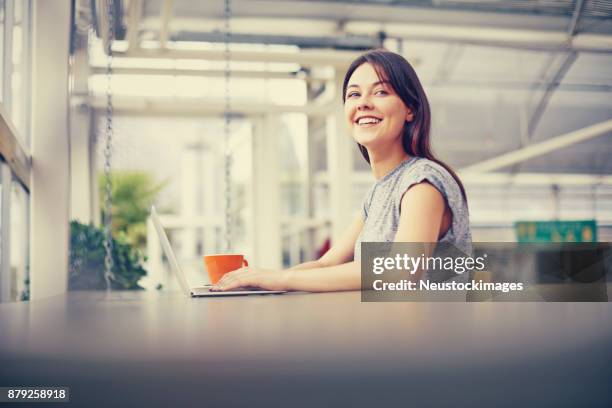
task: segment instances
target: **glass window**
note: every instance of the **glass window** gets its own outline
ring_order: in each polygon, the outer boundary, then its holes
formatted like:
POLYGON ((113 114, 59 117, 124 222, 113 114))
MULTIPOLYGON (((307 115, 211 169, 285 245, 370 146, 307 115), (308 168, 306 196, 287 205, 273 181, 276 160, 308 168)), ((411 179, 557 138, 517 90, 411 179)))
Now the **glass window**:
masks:
POLYGON ((12 59, 13 67, 11 81, 11 118, 12 122, 17 128, 19 137, 21 142, 25 142, 24 133, 25 133, 24 124, 24 100, 23 83, 24 61, 23 57, 24 53, 23 18, 23 1, 14 1, 14 13, 12 37, 12 59))
POLYGON ((13 180, 11 184, 10 235, 10 301, 29 300, 29 262, 28 258, 29 234, 29 216, 28 207, 29 195, 19 182, 13 180))
POLYGON ((280 126, 278 130, 281 134, 279 138, 279 160, 281 175, 281 211, 283 215, 289 216, 306 217, 308 216, 306 189, 306 179, 308 175, 308 134, 307 119, 306 115, 297 113, 281 114, 280 126))
MULTIPOLYGON (((0 54, 4 56, 4 27, 5 17, 4 13, 5 5, 5 0, 0 0, 0 54)), ((4 74, 4 64, 3 60, 0 64, 0 101, 4 100, 3 99, 3 92, 4 86, 3 82, 4 74)))

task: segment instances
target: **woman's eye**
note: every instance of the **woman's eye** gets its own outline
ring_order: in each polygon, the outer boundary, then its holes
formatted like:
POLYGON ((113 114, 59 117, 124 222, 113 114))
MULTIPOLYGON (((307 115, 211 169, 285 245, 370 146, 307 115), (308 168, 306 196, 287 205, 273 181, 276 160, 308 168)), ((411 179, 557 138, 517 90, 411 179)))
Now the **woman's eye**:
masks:
POLYGON ((359 92, 349 92, 351 93, 347 94, 347 98, 351 98, 352 97, 360 95, 357 93, 359 92))
POLYGON ((375 90, 375 95, 386 95, 388 94, 384 89, 380 89, 376 91, 375 90))

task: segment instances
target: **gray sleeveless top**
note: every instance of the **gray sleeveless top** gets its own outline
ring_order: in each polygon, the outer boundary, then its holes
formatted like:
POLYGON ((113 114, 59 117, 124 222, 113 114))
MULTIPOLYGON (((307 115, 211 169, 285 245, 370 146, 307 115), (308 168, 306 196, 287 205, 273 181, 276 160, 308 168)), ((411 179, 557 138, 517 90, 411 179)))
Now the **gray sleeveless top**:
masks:
POLYGON ((447 242, 454 245, 463 252, 468 254, 472 251, 468 209, 459 186, 455 180, 444 167, 430 160, 423 158, 412 157, 400 163, 397 167, 384 177, 376 182, 369 190, 365 198, 362 211, 364 226, 355 244, 354 251, 354 260, 361 260, 361 242, 393 242, 399 225, 401 200, 405 192, 413 185, 426 180, 439 190, 449 206, 452 213, 452 224, 446 233, 438 242, 447 242))

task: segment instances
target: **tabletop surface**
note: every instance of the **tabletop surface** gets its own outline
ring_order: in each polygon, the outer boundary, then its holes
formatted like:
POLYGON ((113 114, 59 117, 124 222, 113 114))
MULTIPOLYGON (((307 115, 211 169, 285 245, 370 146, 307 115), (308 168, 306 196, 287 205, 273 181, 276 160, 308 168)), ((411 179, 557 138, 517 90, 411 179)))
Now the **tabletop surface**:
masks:
MULTIPOLYGON (((594 406, 610 406, 612 377, 612 306, 608 303, 362 303, 359 291, 317 294, 299 293, 218 298, 187 298, 178 293, 129 292, 74 292, 38 301, 0 304, 0 384, 68 382, 73 388, 74 398, 86 398, 79 390, 98 395, 106 404, 119 402, 92 385, 113 376, 124 378, 124 384, 115 384, 118 393, 126 397, 125 387, 135 390, 126 401, 136 403, 156 389, 152 383, 176 388, 184 405, 190 405, 203 389, 220 404, 259 406, 268 405, 271 392, 275 401, 307 406, 320 402, 351 401, 354 406, 410 400, 466 405, 474 403, 473 386, 478 385, 478 398, 504 392, 510 396, 492 405, 509 407, 527 397, 541 406, 564 406, 558 402, 589 401, 594 406)), ((158 395, 160 406, 168 402, 158 395)))

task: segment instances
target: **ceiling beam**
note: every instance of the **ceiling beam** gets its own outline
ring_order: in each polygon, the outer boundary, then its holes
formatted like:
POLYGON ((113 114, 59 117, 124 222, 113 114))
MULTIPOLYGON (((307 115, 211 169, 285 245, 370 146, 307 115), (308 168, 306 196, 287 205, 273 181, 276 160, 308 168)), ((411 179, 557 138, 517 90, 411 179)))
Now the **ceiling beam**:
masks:
MULTIPOLYGON (((564 57, 558 69, 551 80, 547 82, 546 88, 534 110, 528 122, 527 129, 527 140, 531 139, 546 109, 551 98, 578 57, 577 51, 571 49, 564 57)), ((577 0, 573 16, 568 29, 568 35, 570 39, 574 38, 577 32, 578 25, 584 5, 584 0, 577 0)))
MULTIPOLYGON (((270 18, 232 17, 232 34, 255 37, 266 36, 295 36, 295 27, 301 27, 300 37, 347 37, 355 36, 375 38, 382 32, 389 38, 402 39, 409 41, 428 41, 489 46, 541 51, 566 51, 570 50, 603 53, 612 52, 612 35, 604 34, 574 33, 570 35, 565 26, 553 29, 510 27, 506 24, 494 26, 460 23, 445 24, 434 19, 408 22, 383 22, 371 19, 361 20, 355 19, 343 21, 342 30, 338 31, 338 22, 334 20, 327 20, 300 18, 270 18)), ((170 33, 188 33, 192 36, 198 35, 208 35, 210 41, 218 41, 211 35, 216 32, 222 32, 223 19, 175 18, 171 22, 170 33)), ((159 30, 160 20, 149 18, 142 22, 141 29, 153 31, 159 30)))
POLYGON ((570 51, 564 58, 551 80, 546 82, 548 83, 542 95, 531 116, 528 124, 527 133, 528 139, 531 139, 542 117, 545 112, 549 102, 555 91, 559 86, 563 80, 563 79, 578 57, 578 53, 575 51, 570 51))
MULTIPOLYGON (((460 78, 454 77, 448 82, 440 83, 436 77, 429 78, 425 76, 421 78, 426 89, 452 89, 456 88, 477 89, 493 89, 502 91, 533 90, 545 90, 548 84, 544 79, 534 82, 527 79, 523 81, 515 80, 476 78, 460 78)), ((160 68, 141 66, 120 66, 121 58, 114 58, 113 75, 124 75, 145 76, 149 75, 199 77, 214 78, 223 77, 225 72, 220 69, 160 68)), ((306 81, 332 81, 334 77, 330 75, 307 73, 300 71, 264 71, 237 69, 232 69, 231 76, 236 78, 273 79, 298 79, 306 81)), ((612 84, 595 84, 563 83, 558 85, 557 90, 571 92, 600 92, 607 93, 612 92, 612 84)), ((93 75, 106 75, 106 66, 95 65, 90 68, 93 75)))
POLYGON ((530 145, 525 147, 476 164, 468 166, 460 170, 463 174, 472 173, 479 173, 490 172, 513 164, 522 162, 535 157, 543 155, 568 146, 604 135, 612 131, 612 119, 555 137, 546 140, 542 142, 530 145))
MULTIPOLYGON (((381 43, 380 38, 372 36, 362 35, 339 35, 317 36, 300 36, 284 34, 280 35, 244 33, 238 33, 232 32, 231 37, 231 42, 235 44, 269 44, 292 45, 297 46, 303 49, 312 48, 329 48, 346 50, 363 51, 380 47, 381 43)), ((171 35, 172 41, 181 42, 181 41, 194 42, 223 43, 225 40, 225 33, 221 32, 183 31, 175 32, 171 35)))
MULTIPOLYGON (((231 52, 231 57, 232 61, 295 63, 303 66, 324 65, 328 65, 345 68, 361 53, 351 51, 317 50, 297 50, 296 48, 295 52, 279 51, 241 51, 235 50, 231 52)), ((184 59, 189 60, 193 59, 206 60, 223 61, 225 57, 223 49, 213 50, 165 49, 160 49, 159 45, 154 48, 143 48, 131 51, 115 51, 114 56, 119 57, 150 58, 155 59, 159 58, 166 59, 184 59)))
MULTIPOLYGON (((223 78, 225 73, 223 70, 205 69, 158 68, 138 67, 115 67, 113 69, 113 75, 122 75, 147 76, 151 75, 164 76, 187 76, 213 78, 223 78)), ((241 70, 231 69, 231 76, 235 78, 272 79, 298 79, 308 81, 328 81, 334 79, 328 76, 312 76, 301 71, 293 72, 241 70)), ((106 68, 101 66, 93 66, 90 72, 95 75, 102 75, 106 73, 106 68)))
MULTIPOLYGON (((612 175, 571 174, 563 173, 519 173, 515 174, 505 173, 472 173, 458 172, 463 183, 467 186, 491 186, 495 185, 506 186, 512 185, 525 186, 529 185, 538 186, 550 186, 554 185, 563 186, 580 186, 603 185, 612 185, 612 175)), ((370 185, 375 181, 374 177, 371 171, 355 171, 352 176, 352 182, 359 184, 370 185)), ((327 172, 317 172, 314 176, 314 183, 327 184, 329 177, 327 172)))
POLYGON ((582 0, 577 0, 571 22, 570 22, 568 30, 568 34, 570 37, 574 37, 578 31, 578 28, 585 2, 582 0))
MULTIPOLYGON (((522 11, 506 11, 501 7, 494 7, 499 2, 492 2, 488 10, 478 10, 467 2, 463 2, 464 6, 451 9, 447 4, 439 1, 425 2, 389 0, 363 1, 311 0, 257 0, 254 7, 253 0, 232 0, 232 16, 247 18, 273 17, 280 18, 305 17, 311 19, 326 20, 333 18, 350 16, 354 20, 370 20, 406 23, 440 21, 444 24, 452 25, 459 21, 469 25, 479 24, 493 26, 508 26, 525 29, 538 26, 566 28, 568 17, 561 15, 545 15, 541 13, 526 13, 522 11)), ((223 10, 217 3, 210 1, 201 1, 196 8, 188 4, 181 9, 182 15, 186 15, 211 18, 222 18, 223 10)))
POLYGON ((581 34, 571 37, 564 31, 529 30, 473 26, 445 26, 434 24, 418 24, 349 22, 345 26, 347 33, 362 34, 376 32, 384 32, 388 37, 409 39, 411 41, 431 41, 501 47, 540 51, 564 51, 568 50, 607 53, 612 51, 612 35, 581 34))
MULTIPOLYGON (((116 95, 113 98, 113 115, 185 117, 221 117, 224 113, 224 104, 217 100, 190 99, 186 98, 178 100, 173 98, 160 98, 132 97, 116 95)), ((331 110, 330 104, 311 104, 303 106, 281 105, 266 103, 245 102, 235 101, 232 105, 232 114, 250 116, 274 113, 302 113, 312 116, 327 116, 331 110)), ((106 98, 102 95, 88 97, 86 104, 102 114, 106 108, 106 98)))
POLYGON ((467 185, 552 185, 567 186, 590 185, 612 185, 612 175, 570 174, 562 174, 554 173, 550 174, 544 173, 518 173, 514 174, 506 173, 486 173, 482 174, 460 173, 461 180, 467 185))

